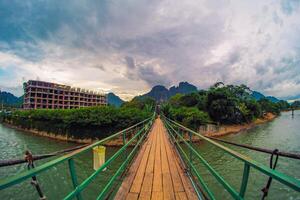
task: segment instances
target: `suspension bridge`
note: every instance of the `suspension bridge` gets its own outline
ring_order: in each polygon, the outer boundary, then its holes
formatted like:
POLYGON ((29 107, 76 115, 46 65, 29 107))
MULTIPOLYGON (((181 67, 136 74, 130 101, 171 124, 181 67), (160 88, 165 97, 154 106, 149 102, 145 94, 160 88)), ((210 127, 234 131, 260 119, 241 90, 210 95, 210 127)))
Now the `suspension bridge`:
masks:
MULTIPOLYGON (((42 192, 47 188, 41 188, 37 179, 39 174, 49 172, 49 169, 54 168, 58 165, 64 163, 68 165, 69 172, 73 186, 73 190, 66 195, 63 199, 84 199, 82 194, 87 187, 94 182, 91 182, 102 173, 105 173, 105 169, 110 167, 116 159, 122 159, 122 161, 103 187, 99 187, 99 191, 93 191, 98 194, 96 199, 216 199, 216 196, 206 183, 205 178, 197 166, 199 164, 203 165, 210 173, 210 175, 217 180, 233 199, 245 199, 250 171, 255 170, 268 177, 268 181, 266 185, 263 189, 262 199, 267 197, 269 189, 273 180, 277 181, 293 190, 300 192, 300 180, 282 173, 275 169, 278 160, 278 156, 284 156, 297 159, 298 155, 288 154, 277 150, 272 152, 264 152, 271 154, 270 166, 266 166, 219 143, 220 142, 206 137, 185 127, 174 121, 163 116, 157 116, 155 115, 137 124, 101 140, 90 145, 50 154, 33 157, 35 159, 41 159, 45 157, 57 156, 63 153, 65 154, 50 161, 2 180, 0 180, 0 191, 21 183, 29 179, 33 180, 40 199, 46 199, 42 192), (245 164, 242 177, 235 177, 241 181, 240 186, 238 190, 227 182, 204 158, 199 151, 197 151, 193 142, 196 139, 201 139, 215 146, 220 150, 245 164), (81 182, 78 181, 74 159, 79 155, 92 150, 96 147, 107 144, 110 140, 121 140, 123 145, 86 179, 81 182)), ((2 166, 23 163, 25 159, 10 161, 0 163, 2 166)))

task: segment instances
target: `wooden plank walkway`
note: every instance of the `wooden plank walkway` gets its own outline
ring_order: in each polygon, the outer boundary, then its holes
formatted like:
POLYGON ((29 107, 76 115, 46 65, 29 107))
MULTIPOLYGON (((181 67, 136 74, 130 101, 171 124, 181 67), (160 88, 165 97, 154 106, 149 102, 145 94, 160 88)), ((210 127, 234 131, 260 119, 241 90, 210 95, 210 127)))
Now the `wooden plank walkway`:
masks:
POLYGON ((157 118, 149 135, 133 163, 130 167, 127 174, 114 199, 156 199, 178 199, 182 200, 189 199, 197 199, 195 192, 188 178, 185 174, 180 162, 177 154, 171 145, 165 128, 160 118, 157 118))

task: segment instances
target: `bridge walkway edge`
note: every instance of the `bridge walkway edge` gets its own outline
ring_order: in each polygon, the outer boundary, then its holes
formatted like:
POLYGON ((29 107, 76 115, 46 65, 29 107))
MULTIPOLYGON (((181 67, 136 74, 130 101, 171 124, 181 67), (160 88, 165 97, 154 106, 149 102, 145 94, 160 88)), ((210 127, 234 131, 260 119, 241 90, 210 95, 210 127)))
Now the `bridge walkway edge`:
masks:
POLYGON ((126 199, 130 200, 137 199, 197 199, 196 194, 189 179, 186 174, 177 154, 170 142, 168 134, 164 125, 160 118, 157 118, 145 142, 142 146, 140 151, 128 171, 114 199, 121 200, 126 199))

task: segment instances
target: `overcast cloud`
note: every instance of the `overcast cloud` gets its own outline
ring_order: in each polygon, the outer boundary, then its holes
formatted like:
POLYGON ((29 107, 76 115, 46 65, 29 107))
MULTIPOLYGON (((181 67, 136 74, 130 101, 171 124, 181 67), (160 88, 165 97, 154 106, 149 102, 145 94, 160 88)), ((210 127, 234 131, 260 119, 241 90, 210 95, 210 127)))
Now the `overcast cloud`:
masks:
POLYGON ((99 1, 71 0, 67 1, 49 0, 38 1, 34 0, 13 1, 9 0, 0 0, 0 89, 9 91, 17 95, 22 95, 22 83, 29 79, 37 79, 56 82, 84 88, 106 91, 113 91, 125 99, 129 99, 134 96, 143 93, 156 84, 162 84, 168 87, 182 81, 188 81, 200 88, 206 88, 218 81, 222 81, 228 84, 246 84, 255 90, 271 95, 286 99, 294 98, 300 95, 300 0, 263 0, 240 1, 228 0, 187 0, 183 1, 177 0, 131 0, 99 1))

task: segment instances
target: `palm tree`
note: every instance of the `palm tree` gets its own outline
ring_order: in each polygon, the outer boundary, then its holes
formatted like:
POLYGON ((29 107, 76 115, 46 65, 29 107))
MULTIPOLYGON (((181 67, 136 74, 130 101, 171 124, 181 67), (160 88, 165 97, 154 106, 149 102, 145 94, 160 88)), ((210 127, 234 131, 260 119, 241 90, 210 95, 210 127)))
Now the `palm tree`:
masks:
POLYGON ((222 85, 222 86, 226 85, 222 82, 217 82, 212 86, 215 88, 217 88, 222 85))

